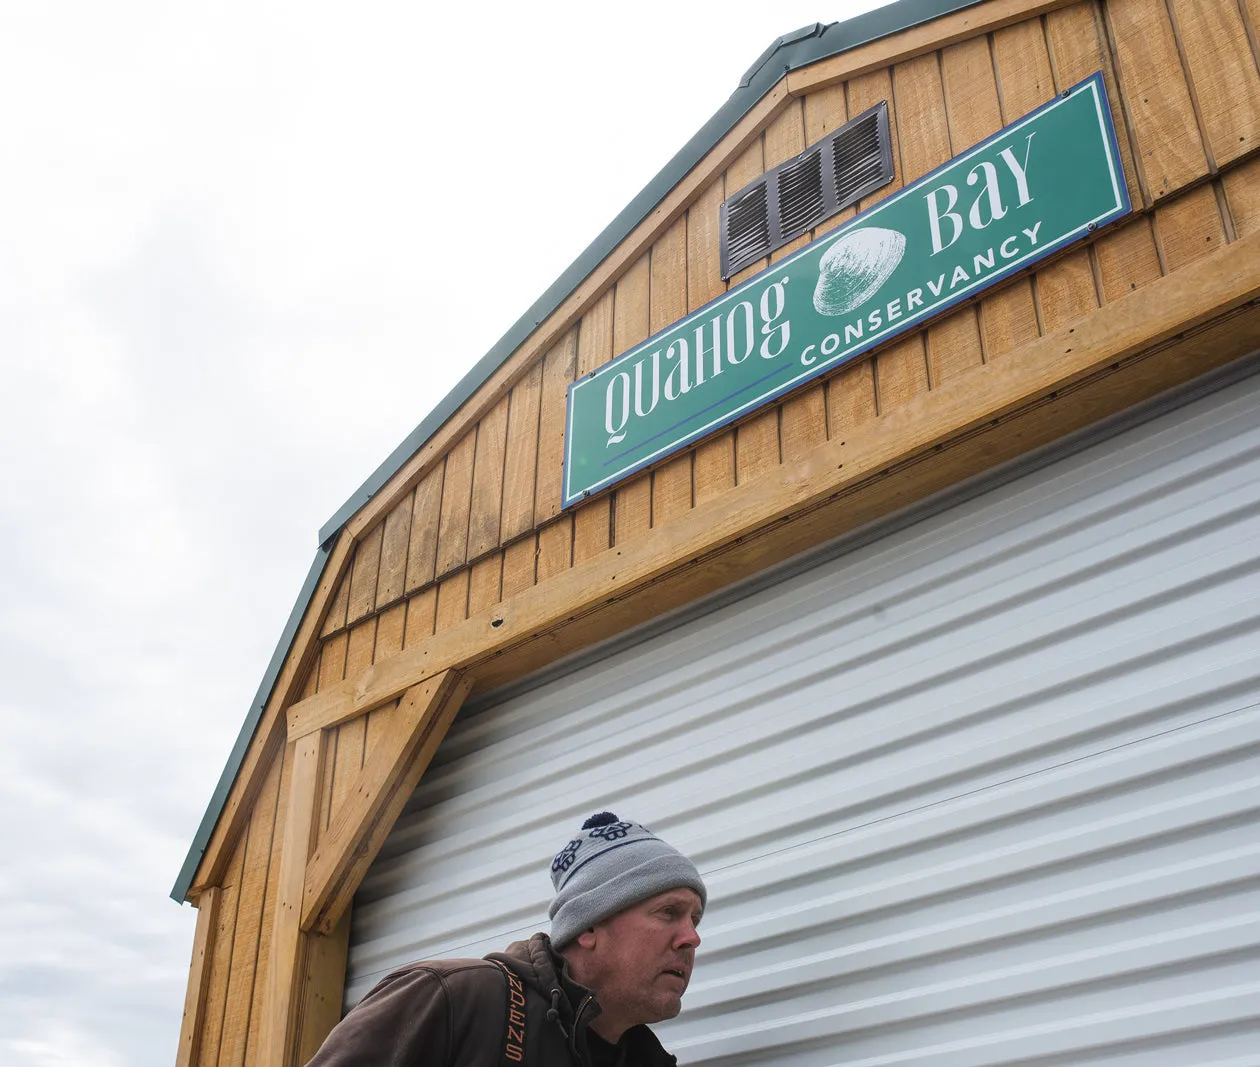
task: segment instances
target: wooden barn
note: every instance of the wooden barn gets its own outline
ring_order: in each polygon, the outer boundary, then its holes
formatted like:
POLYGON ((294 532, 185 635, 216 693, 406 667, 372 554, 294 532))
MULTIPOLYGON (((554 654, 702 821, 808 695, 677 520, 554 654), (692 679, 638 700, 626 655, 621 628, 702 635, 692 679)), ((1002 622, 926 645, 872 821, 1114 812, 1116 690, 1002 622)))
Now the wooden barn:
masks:
POLYGON ((1255 830, 1260 732, 1260 1, 1244 0, 903 0, 845 23, 812 25, 776 41, 723 107, 333 518, 171 895, 199 909, 177 1064, 280 1067, 304 1063, 347 1008, 390 969, 415 958, 481 955, 546 924, 549 857, 583 815, 607 806, 644 822, 697 861, 712 898, 692 989, 663 1040, 686 1064, 1244 1064, 1260 1049, 1260 834, 1255 830))

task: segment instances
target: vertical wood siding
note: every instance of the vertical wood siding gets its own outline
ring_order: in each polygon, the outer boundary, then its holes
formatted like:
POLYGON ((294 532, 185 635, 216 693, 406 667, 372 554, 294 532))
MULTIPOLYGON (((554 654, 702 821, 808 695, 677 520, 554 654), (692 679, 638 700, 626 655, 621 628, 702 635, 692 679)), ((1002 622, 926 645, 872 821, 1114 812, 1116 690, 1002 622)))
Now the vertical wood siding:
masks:
MULTIPOLYGON (((292 768, 291 762, 287 757, 287 746, 282 746, 276 762, 280 769, 275 813, 271 833, 271 847, 269 852, 266 887, 259 929, 258 949, 254 964, 255 972, 246 1037, 244 1065, 251 1067, 259 1062, 259 1045, 265 989, 265 969, 269 961, 276 900, 278 889, 284 825, 288 809, 288 794, 292 768)), ((208 1065, 211 1061, 202 1061, 208 1065)))
MULTIPOLYGON (((642 256, 616 284, 614 291, 613 326, 614 351, 620 353, 646 339, 649 334, 649 316, 651 250, 642 256)), ((648 472, 628 479, 613 494, 613 530, 616 543, 624 543, 641 535, 650 528, 652 474, 648 472)), ((559 492, 559 470, 556 470, 555 491, 559 492)))
MULTIPOLYGON (((613 293, 609 292, 599 299, 582 318, 579 328, 576 372, 579 377, 591 373, 613 357, 613 293)), ((575 564, 591 558, 608 548, 611 543, 611 496, 605 495, 575 508, 573 515, 573 554, 575 564)))
POLYGON ((410 593, 430 583, 435 576, 437 545, 437 520, 442 494, 445 471, 445 464, 441 463, 428 473, 417 486, 414 495, 404 592, 410 593))
POLYGON ((476 559, 497 546, 500 540, 500 522, 504 481, 504 470, 509 397, 505 397, 479 422, 474 466, 468 540, 468 556, 476 559))
POLYGON ((282 756, 271 765, 243 837, 233 852, 222 887, 218 891, 218 913, 207 950, 213 956, 206 986, 201 1028, 195 1052, 189 1063, 238 1067, 256 1062, 256 1042, 263 988, 261 973, 268 957, 279 849, 276 827, 284 819, 283 790, 287 782, 282 756))
POLYGON ((439 509, 436 564, 438 576, 447 574, 466 561, 467 554, 477 429, 474 425, 446 457, 442 501, 439 509))
MULTIPOLYGON (((689 311, 696 310, 725 292, 726 284, 720 276, 720 247, 719 216, 720 206, 727 194, 726 179, 722 177, 712 183, 689 208, 687 214, 687 302, 689 311)), ((693 501, 697 505, 734 486, 734 432, 726 431, 698 444, 694 450, 693 469, 693 501)))
POLYGON ((231 965, 226 993, 220 1057, 220 1062, 237 1064, 243 1062, 257 982, 259 940, 263 927, 264 907, 271 857, 281 767, 277 761, 270 771, 251 818, 243 859, 240 887, 237 899, 231 965))
POLYGON ((380 566, 377 582, 376 601, 379 606, 394 603, 404 593, 414 497, 411 492, 387 516, 384 524, 380 566))
POLYGON ((239 899, 241 874, 251 826, 237 846, 229 863, 221 890, 218 921, 215 925, 213 940, 213 957, 199 1046, 199 1062, 203 1064, 220 1064, 220 1045, 223 1034, 226 999, 231 970, 237 907, 239 899))
POLYGON ((560 514, 560 494, 563 454, 566 390, 574 378, 576 366, 576 331, 571 331, 547 353, 542 362, 542 372, 534 518, 535 524, 540 525, 560 514))
MULTIPOLYGON (((801 96, 790 97, 673 215, 612 283, 592 296, 578 319, 500 395, 476 398, 467 408, 481 415, 457 427, 450 450, 396 491, 380 521, 361 535, 320 628, 320 648, 299 695, 308 697, 572 567, 670 523, 704 501, 774 473, 825 441, 843 442, 848 433, 995 359, 1017 358, 1018 348, 1260 229, 1260 75, 1256 53, 1260 0, 1086 0, 881 67, 831 77, 825 60, 801 96), (1100 69, 1107 87, 1135 216, 1093 240, 792 395, 568 512, 559 509, 568 384, 728 290, 718 265, 718 209, 724 198, 882 99, 889 105, 896 179, 858 205, 863 210, 1100 69)), ((291 770, 282 748, 227 864, 205 941, 204 983, 196 988, 196 1028, 186 1035, 191 1063, 239 1066, 259 1063, 261 1021, 291 770)), ((395 710, 393 703, 330 731, 318 796, 317 836, 326 832, 395 710)), ((341 991, 326 977, 346 943, 341 928, 311 942, 300 993, 301 1053, 335 1017, 341 991)), ((736 285, 807 242, 804 237, 733 278, 736 285)), ((855 214, 851 208, 809 235, 819 237, 855 214)))
POLYGON ((532 529, 534 521, 535 477, 538 455, 541 384, 541 366, 535 366, 512 390, 509 406, 501 516, 501 534, 506 539, 512 539, 532 529))
MULTIPOLYGON (((779 411, 779 453, 784 462, 800 458, 827 439, 825 383, 817 382, 806 386, 783 401, 779 411)), ((767 130, 765 155, 768 167, 775 166, 800 153, 811 143, 807 135, 804 100, 793 100, 767 130)), ((810 242, 813 234, 805 234, 770 255, 770 262, 774 264, 810 242)))
MULTIPOLYGON (((652 248, 650 272, 649 333, 656 333, 687 315, 687 264, 686 215, 678 218, 652 248)), ((662 464, 654 473, 652 485, 652 521, 654 525, 667 522, 692 508, 692 452, 687 450, 662 464)))
POLYGON ((198 899, 198 913, 193 945, 189 979, 177 1050, 176 1067, 189 1067, 197 1061, 202 1028, 203 1016, 210 978, 214 927, 218 920, 218 907, 222 889, 211 886, 198 899))

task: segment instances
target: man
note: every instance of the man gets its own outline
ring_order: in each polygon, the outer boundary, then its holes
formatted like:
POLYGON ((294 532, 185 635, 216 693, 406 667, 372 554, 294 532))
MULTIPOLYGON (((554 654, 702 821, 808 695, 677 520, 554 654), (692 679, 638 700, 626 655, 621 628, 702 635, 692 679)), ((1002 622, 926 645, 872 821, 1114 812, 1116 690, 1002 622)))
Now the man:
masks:
POLYGON ((333 1030, 309 1067, 607 1067, 673 1067, 675 1062, 646 1025, 677 1016, 691 974, 707 892, 694 864, 642 826, 603 811, 589 818, 552 861, 551 936, 539 933, 483 960, 428 961, 409 965, 387 976, 333 1030))

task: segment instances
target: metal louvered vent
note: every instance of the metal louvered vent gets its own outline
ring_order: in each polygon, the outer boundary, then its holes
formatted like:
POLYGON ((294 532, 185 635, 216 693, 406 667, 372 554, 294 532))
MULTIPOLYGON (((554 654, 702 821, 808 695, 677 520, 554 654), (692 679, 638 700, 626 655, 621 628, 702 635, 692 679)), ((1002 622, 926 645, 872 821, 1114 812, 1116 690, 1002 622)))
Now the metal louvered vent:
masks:
POLYGON ((725 280, 892 180, 893 172, 886 100, 880 103, 737 192, 722 204, 720 226, 721 272, 725 280))

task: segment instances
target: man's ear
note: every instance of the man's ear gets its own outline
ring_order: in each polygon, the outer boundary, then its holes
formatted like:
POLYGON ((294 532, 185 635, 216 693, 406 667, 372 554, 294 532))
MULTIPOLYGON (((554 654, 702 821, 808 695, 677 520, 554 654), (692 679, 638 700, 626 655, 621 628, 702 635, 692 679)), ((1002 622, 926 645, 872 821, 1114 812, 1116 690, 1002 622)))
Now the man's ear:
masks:
POLYGON ((597 938, 596 932, 594 926, 578 934, 575 940, 583 949, 589 950, 594 948, 597 938))

